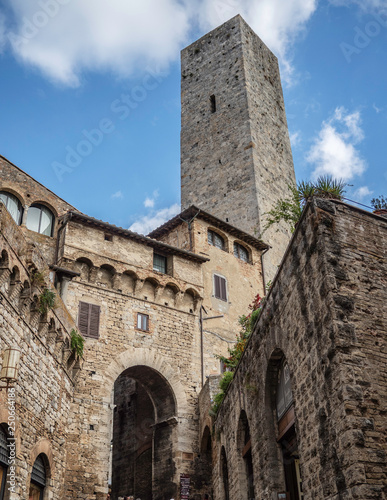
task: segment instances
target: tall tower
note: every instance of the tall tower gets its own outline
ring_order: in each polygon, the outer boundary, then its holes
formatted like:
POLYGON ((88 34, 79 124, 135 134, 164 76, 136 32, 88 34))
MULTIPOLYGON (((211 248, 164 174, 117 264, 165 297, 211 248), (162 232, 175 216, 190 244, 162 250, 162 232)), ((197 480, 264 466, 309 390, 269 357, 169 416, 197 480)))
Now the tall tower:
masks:
MULTIPOLYGON (((181 197, 183 209, 193 204, 243 230, 256 236, 260 235, 265 224, 265 213, 271 209, 277 200, 286 197, 289 192, 288 185, 295 182, 294 170, 277 59, 240 16, 238 15, 189 46, 182 51, 182 77, 181 82, 182 98, 181 157, 181 197)), ((271 229, 264 233, 263 239, 272 246, 264 260, 265 276, 267 280, 273 278, 291 236, 285 227, 271 229)))

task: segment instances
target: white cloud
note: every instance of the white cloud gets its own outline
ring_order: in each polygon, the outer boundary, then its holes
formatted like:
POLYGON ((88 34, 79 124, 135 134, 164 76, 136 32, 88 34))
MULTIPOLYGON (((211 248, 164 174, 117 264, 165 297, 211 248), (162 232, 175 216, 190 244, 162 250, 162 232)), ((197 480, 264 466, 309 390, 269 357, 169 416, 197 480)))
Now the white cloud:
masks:
POLYGON ((362 158, 355 146, 364 139, 364 134, 360 126, 361 122, 360 112, 348 113, 342 106, 335 110, 334 114, 327 122, 323 122, 321 130, 313 145, 307 155, 307 161, 311 163, 316 167, 311 175, 315 178, 321 175, 330 175, 334 177, 349 180, 357 175, 361 175, 366 169, 366 163, 362 158))
POLYGON ((143 216, 137 221, 132 224, 129 228, 132 231, 145 235, 161 225, 179 213, 180 213, 180 205, 176 203, 171 206, 166 208, 161 209, 156 212, 149 215, 143 216))
POLYGON ((289 133, 289 137, 291 145, 293 149, 297 148, 299 146, 301 142, 301 136, 299 131, 295 131, 297 132, 289 133))
POLYGON ((370 196, 373 192, 367 186, 363 186, 359 188, 354 192, 354 196, 357 201, 363 200, 365 197, 370 196))
POLYGON ((120 76, 130 75, 140 67, 165 67, 173 60, 177 59, 181 45, 185 40, 189 27, 187 9, 177 0, 142 0, 138 2, 123 0, 65 0, 51 0, 50 2, 42 0, 7 0, 15 18, 15 26, 8 31, 9 40, 17 57, 26 63, 38 68, 47 76, 56 82, 75 87, 80 84, 82 72, 86 70, 99 71, 111 71, 120 76), (51 10, 44 9, 50 3, 51 10))
POLYGON ((165 69, 170 62, 179 58, 179 50, 188 40, 189 31, 198 22, 203 33, 219 25, 239 12, 280 59, 288 75, 291 71, 290 56, 291 45, 295 38, 303 29, 317 7, 318 0, 188 0, 143 0, 139 2, 124 0, 30 0, 6 0, 14 16, 14 23, 8 22, 8 38, 15 54, 22 62, 38 68, 48 77, 56 82, 75 87, 80 85, 83 72, 88 71, 109 71, 124 77, 146 67, 165 69))
POLYGON ((144 206, 148 208, 153 208, 155 203, 155 200, 147 197, 144 202, 144 206))
POLYGON ((112 197, 110 198, 115 199, 123 199, 124 197, 124 196, 121 190, 120 190, 110 196, 112 197))
POLYGON ((157 189, 153 191, 152 196, 153 197, 148 197, 148 195, 144 201, 144 206, 148 208, 153 208, 155 204, 155 202, 159 195, 159 190, 157 189))
POLYGON ((383 111, 383 108, 381 108, 377 107, 375 103, 373 103, 373 108, 377 114, 378 114, 383 111))

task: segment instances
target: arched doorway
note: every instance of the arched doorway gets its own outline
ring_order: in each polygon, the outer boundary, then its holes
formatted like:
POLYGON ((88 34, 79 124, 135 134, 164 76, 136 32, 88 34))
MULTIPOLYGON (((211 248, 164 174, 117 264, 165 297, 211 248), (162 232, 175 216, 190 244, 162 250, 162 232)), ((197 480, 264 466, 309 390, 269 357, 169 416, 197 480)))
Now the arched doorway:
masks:
POLYGON ((132 495, 143 500, 162 500, 166 498, 175 498, 177 494, 177 486, 173 481, 175 471, 174 458, 174 448, 176 428, 176 403, 172 389, 164 377, 157 371, 147 366, 139 365, 126 369, 116 380, 114 386, 114 404, 112 454, 112 498, 132 495))
POLYGON ((29 493, 29 500, 43 500, 45 497, 45 493, 47 481, 47 475, 48 459, 42 452, 36 459, 33 465, 31 475, 31 479, 29 493))
POLYGON ((221 449, 220 464, 220 468, 222 483, 222 500, 230 500, 229 485, 229 475, 227 458, 226 453, 224 446, 223 445, 221 449))
POLYGON ((254 500, 255 496, 254 491, 254 481, 253 466, 251 448, 251 440, 250 429, 246 413, 242 409, 239 421, 238 430, 238 452, 239 452, 241 468, 240 473, 240 485, 242 498, 248 500, 254 500))
POLYGON ((294 403, 291 385, 290 371, 286 359, 283 357, 280 362, 278 373, 276 393, 276 412, 278 428, 278 436, 277 440, 281 447, 282 452, 287 495, 290 500, 302 500, 303 496, 302 489, 302 483, 299 464, 299 455, 295 424, 294 403))

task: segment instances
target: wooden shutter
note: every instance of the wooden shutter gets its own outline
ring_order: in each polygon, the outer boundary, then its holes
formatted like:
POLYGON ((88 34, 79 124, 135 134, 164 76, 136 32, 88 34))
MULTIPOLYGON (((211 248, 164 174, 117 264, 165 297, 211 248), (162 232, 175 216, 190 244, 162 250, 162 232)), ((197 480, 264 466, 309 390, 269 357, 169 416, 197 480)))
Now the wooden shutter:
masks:
POLYGON ((226 279, 217 275, 214 275, 214 291, 215 297, 225 301, 227 300, 226 279))
POLYGON ((89 336, 94 338, 98 338, 99 336, 99 326, 100 310, 100 306, 90 304, 89 328, 89 336))
POLYGON ((80 331, 83 336, 88 336, 89 324, 89 306, 90 304, 83 302, 79 302, 78 326, 78 327, 80 331))
POLYGON ((100 306, 83 302, 79 302, 79 307, 78 326, 81 333, 85 337, 99 338, 99 328, 100 306))
POLYGON ((226 284, 226 280, 225 279, 220 277, 220 292, 221 290, 220 298, 225 301, 227 300, 226 284))

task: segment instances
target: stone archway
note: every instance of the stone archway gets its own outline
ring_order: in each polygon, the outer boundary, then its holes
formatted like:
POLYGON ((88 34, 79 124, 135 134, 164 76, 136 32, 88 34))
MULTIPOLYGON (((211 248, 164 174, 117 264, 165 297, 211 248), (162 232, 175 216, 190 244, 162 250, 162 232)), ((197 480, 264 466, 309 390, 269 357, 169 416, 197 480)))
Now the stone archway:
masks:
POLYGON ((176 442, 176 404, 173 392, 167 381, 155 369, 142 365, 136 365, 125 370, 117 379, 114 386, 114 404, 112 458, 112 499, 120 496, 133 495, 145 500, 172 498, 176 495, 177 488, 173 481, 175 472, 174 459, 174 450, 176 442))
POLYGON ((176 498, 178 486, 175 458, 179 439, 178 416, 187 413, 187 401, 185 391, 180 381, 179 371, 173 367, 155 351, 150 349, 134 348, 121 353, 107 369, 104 381, 106 401, 108 392, 114 387, 114 399, 112 463, 111 477, 112 481, 112 498, 132 494, 144 500, 157 500, 167 498, 176 498))

